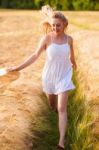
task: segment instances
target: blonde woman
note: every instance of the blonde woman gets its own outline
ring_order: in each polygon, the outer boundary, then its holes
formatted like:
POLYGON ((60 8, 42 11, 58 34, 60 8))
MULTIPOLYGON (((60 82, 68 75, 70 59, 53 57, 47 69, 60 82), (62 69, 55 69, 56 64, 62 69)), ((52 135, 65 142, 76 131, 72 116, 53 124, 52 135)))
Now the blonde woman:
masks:
POLYGON ((48 6, 43 6, 42 11, 48 18, 48 21, 44 21, 43 24, 44 29, 45 27, 46 34, 42 37, 38 47, 36 51, 27 59, 21 64, 17 66, 9 68, 8 70, 11 71, 19 71, 23 69, 36 61, 42 52, 45 51, 47 55, 44 68, 43 67, 42 78, 42 83, 43 91, 47 94, 49 103, 52 108, 56 111, 58 111, 59 123, 59 130, 60 136, 58 145, 58 149, 63 150, 65 149, 64 142, 65 138, 65 134, 67 126, 67 109, 68 95, 68 91, 76 88, 72 81, 72 69, 76 69, 77 68, 74 56, 73 44, 73 40, 72 37, 66 34, 65 31, 68 25, 68 21, 66 17, 60 12, 54 11, 48 6))

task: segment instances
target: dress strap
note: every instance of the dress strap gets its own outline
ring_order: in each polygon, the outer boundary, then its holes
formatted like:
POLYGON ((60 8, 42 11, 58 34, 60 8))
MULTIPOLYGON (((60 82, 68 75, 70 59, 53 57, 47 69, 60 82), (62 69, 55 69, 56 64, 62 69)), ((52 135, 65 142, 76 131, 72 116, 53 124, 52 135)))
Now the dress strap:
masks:
POLYGON ((66 39, 67 45, 68 43, 68 36, 67 34, 66 39))
POLYGON ((51 41, 49 42, 53 43, 53 37, 51 33, 51 41))

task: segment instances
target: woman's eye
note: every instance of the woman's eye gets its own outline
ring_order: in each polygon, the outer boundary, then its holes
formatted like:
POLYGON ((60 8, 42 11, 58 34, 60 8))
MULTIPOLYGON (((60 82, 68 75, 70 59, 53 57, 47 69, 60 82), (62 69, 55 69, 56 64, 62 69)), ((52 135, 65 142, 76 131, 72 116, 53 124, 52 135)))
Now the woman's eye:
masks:
POLYGON ((54 27, 57 25, 53 24, 53 28, 54 27))
POLYGON ((51 26, 56 27, 54 26, 59 27, 60 27, 60 24, 54 24, 51 26))

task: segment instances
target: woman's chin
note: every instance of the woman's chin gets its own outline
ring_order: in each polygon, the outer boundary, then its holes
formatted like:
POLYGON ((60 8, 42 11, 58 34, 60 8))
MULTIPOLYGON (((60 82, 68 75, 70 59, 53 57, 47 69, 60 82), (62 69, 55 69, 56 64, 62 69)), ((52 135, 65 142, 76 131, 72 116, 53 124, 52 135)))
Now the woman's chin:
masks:
POLYGON ((55 31, 56 36, 57 35, 60 35, 60 32, 59 31, 55 31))

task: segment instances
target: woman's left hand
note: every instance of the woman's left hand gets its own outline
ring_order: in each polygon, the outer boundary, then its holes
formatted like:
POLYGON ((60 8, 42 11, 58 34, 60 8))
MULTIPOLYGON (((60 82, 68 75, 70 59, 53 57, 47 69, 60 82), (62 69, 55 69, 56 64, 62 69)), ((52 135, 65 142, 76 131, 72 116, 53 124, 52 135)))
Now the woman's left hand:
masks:
POLYGON ((74 70, 77 70, 77 66, 75 62, 72 66, 74 70))

